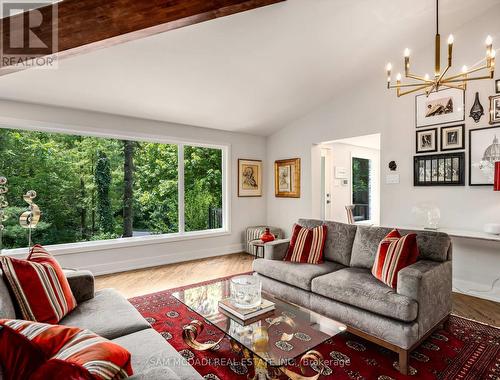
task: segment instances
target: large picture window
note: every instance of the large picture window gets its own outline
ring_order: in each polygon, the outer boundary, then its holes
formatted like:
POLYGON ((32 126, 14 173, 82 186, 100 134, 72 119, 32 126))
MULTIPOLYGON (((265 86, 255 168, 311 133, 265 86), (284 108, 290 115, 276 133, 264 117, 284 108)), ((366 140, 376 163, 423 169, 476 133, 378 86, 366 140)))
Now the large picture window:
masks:
POLYGON ((5 210, 7 217, 3 234, 3 248, 19 248, 27 246, 27 231, 18 224, 18 217, 28 206, 21 196, 29 190, 34 190, 38 193, 35 201, 42 210, 42 219, 33 233, 33 242, 48 245, 164 234, 188 235, 194 231, 221 230, 226 228, 223 196, 225 185, 223 181, 224 148, 113 139, 10 129, 0 129, 0 175, 7 177, 9 190, 7 196, 10 206, 5 210))

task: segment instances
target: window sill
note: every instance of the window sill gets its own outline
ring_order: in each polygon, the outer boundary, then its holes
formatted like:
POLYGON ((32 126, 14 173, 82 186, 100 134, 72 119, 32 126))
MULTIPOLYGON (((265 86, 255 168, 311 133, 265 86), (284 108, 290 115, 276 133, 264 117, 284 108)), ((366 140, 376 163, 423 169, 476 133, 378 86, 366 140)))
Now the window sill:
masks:
MULTIPOLYGON (((54 245, 44 246, 53 256, 59 256, 83 252, 87 252, 108 250, 112 250, 127 247, 150 245, 206 238, 218 237, 230 235, 230 231, 223 229, 218 229, 214 230, 210 230, 190 232, 147 236, 123 238, 108 240, 92 241, 54 245)), ((0 254, 16 257, 27 257, 27 248, 14 249, 2 250, 0 254)))

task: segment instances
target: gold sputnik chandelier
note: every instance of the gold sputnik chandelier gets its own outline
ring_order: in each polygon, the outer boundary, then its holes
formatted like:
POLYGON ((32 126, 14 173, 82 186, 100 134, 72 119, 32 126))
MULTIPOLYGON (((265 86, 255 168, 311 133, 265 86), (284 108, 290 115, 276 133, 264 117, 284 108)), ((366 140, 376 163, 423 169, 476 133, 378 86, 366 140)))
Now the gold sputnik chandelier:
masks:
POLYGON ((435 60, 434 77, 431 79, 429 75, 419 76, 410 73, 410 51, 407 47, 404 52, 405 77, 415 80, 409 83, 402 83, 402 76, 399 72, 396 77, 396 84, 392 84, 391 77, 392 66, 389 62, 386 67, 387 75, 387 89, 396 89, 398 97, 419 91, 425 92, 428 96, 431 92, 436 92, 443 88, 452 88, 466 90, 467 82, 474 80, 491 79, 494 77, 495 57, 496 53, 493 48, 491 35, 486 38, 486 55, 485 64, 479 67, 474 67, 470 69, 464 65, 460 74, 445 77, 452 65, 452 55, 454 39, 452 34, 448 38, 448 59, 446 68, 441 71, 441 37, 439 33, 439 0, 436 0, 436 25, 435 48, 435 60), (471 75, 479 72, 484 71, 476 76, 471 75))

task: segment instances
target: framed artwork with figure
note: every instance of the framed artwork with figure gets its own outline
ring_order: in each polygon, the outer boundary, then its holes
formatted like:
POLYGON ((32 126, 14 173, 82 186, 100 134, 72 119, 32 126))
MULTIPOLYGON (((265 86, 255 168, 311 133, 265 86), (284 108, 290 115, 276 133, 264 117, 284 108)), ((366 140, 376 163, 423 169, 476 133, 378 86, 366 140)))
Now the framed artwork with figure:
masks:
POLYGON ((300 158, 295 158, 293 159, 279 160, 275 161, 275 197, 300 198, 300 174, 301 170, 300 163, 300 158))
POLYGON ((437 139, 437 127, 432 129, 424 130, 417 130, 416 135, 416 154, 423 153, 436 152, 438 148, 437 139))
POLYGON ((262 160, 242 159, 238 159, 238 197, 262 197, 262 160))
POLYGON ((465 149, 465 124, 459 124, 461 125, 456 125, 441 127, 441 151, 458 150, 465 149))

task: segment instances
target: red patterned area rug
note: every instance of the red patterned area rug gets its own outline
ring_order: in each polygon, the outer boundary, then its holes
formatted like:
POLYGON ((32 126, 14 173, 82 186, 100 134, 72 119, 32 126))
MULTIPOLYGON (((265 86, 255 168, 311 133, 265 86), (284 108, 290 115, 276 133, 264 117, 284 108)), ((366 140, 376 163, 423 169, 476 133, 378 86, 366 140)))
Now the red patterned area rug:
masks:
MULTIPOLYGON (((328 360, 320 379, 351 380, 401 380, 405 379, 442 380, 500 380, 500 329, 485 325, 458 317, 452 316, 444 329, 436 332, 412 353, 410 361, 411 375, 403 376, 397 371, 397 355, 387 350, 348 333, 342 333, 315 348, 328 360), (342 366, 336 366, 331 363, 346 363, 342 366)), ((178 288, 133 298, 129 300, 163 337, 190 362, 197 371, 208 380, 245 380, 254 376, 253 365, 232 348, 229 338, 225 337, 212 351, 200 352, 190 348, 182 340, 182 327, 198 317, 170 294, 178 288)), ((204 342, 216 341, 223 335, 216 327, 206 326, 198 340, 204 342)), ((300 370, 298 366, 290 368, 299 374, 300 370)), ((194 284, 183 288, 190 288, 201 284, 194 284)), ((283 375, 280 379, 288 378, 283 375)), ((308 375, 315 374, 309 371, 308 375)))

